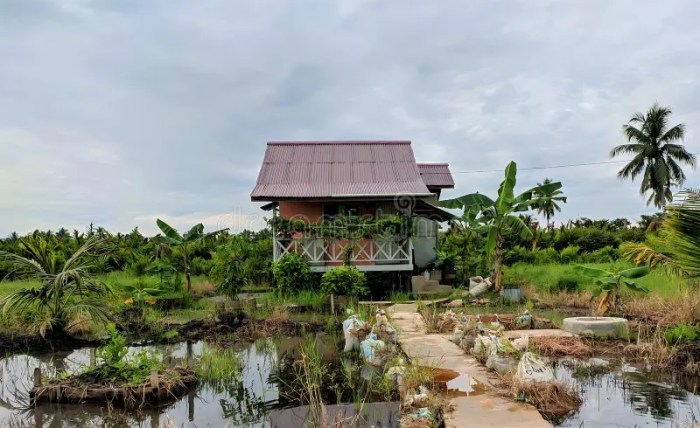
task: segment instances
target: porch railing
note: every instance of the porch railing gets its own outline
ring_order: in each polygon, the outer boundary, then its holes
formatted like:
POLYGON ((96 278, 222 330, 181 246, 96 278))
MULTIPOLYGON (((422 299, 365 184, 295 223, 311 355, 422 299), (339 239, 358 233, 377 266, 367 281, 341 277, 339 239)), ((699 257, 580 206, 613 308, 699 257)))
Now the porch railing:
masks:
POLYGON ((412 265, 412 251, 410 239, 379 238, 371 239, 359 239, 351 241, 345 239, 323 238, 286 238, 276 237, 274 241, 274 260, 277 260, 287 253, 296 253, 308 259, 312 265, 338 264, 343 262, 345 250, 348 246, 354 246, 351 258, 352 262, 359 265, 366 264, 382 265, 403 264, 412 265))

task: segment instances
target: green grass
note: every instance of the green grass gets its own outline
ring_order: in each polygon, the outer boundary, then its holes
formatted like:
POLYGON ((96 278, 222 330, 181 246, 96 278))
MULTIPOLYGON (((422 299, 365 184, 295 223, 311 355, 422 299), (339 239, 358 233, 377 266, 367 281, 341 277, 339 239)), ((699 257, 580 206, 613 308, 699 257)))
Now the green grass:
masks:
MULTIPOLYGON (((509 284, 518 283, 534 285, 539 291, 547 291, 557 286, 559 279, 564 277, 577 279, 580 285, 579 290, 592 289, 596 286, 593 279, 582 275, 576 271, 575 264, 558 264, 532 265, 519 263, 504 269, 504 283, 509 284)), ((677 278, 670 277, 661 269, 655 269, 648 275, 635 281, 650 289, 652 293, 657 294, 663 298, 668 298, 680 295, 687 289, 687 285, 677 278)), ((588 264, 583 265, 599 268, 613 272, 633 267, 631 263, 620 261, 612 263, 588 264)))

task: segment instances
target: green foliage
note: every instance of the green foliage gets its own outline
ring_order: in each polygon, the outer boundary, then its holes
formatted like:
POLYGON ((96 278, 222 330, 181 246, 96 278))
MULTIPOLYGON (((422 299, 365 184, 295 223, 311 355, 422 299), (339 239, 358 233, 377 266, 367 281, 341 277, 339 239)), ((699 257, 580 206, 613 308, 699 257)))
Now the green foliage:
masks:
POLYGON ((479 193, 466 195, 453 199, 441 201, 440 205, 447 208, 458 208, 463 210, 465 214, 469 212, 479 213, 476 222, 485 225, 486 236, 485 245, 486 255, 493 257, 495 276, 495 290, 500 290, 502 283, 503 246, 505 234, 511 234, 526 239, 531 239, 533 235, 532 231, 517 214, 528 211, 539 206, 544 203, 545 195, 551 195, 562 187, 560 182, 542 184, 528 190, 517 196, 514 192, 516 181, 517 167, 515 162, 510 162, 506 167, 503 180, 498 189, 497 199, 493 200, 479 193))
POLYGON ((332 219, 324 220, 317 223, 311 223, 298 219, 286 219, 278 216, 268 220, 268 225, 283 237, 291 238, 297 233, 301 233, 315 237, 352 239, 373 238, 380 236, 406 238, 410 237, 412 233, 411 217, 395 215, 385 215, 380 217, 362 216, 346 216, 336 216, 332 219))
POLYGON ((556 290, 559 291, 573 292, 578 290, 580 285, 580 281, 578 277, 574 275, 564 275, 558 279, 556 290))
POLYGON ((101 363, 97 366, 81 374, 81 378, 89 378, 106 383, 119 382, 120 381, 135 385, 140 384, 147 380, 153 370, 160 370, 162 367, 162 363, 159 358, 145 350, 129 356, 126 338, 119 333, 113 325, 109 325, 108 330, 110 334, 110 341, 104 346, 98 349, 97 353, 101 363))
POLYGON ((272 271, 276 282, 278 291, 283 294, 290 294, 298 292, 304 289, 310 288, 311 273, 309 261, 300 255, 293 253, 287 253, 281 257, 278 261, 273 263, 272 271))
POLYGON ((222 349, 215 349, 204 343, 197 371, 198 376, 201 380, 211 382, 217 385, 224 385, 241 381, 244 367, 244 363, 237 349, 229 347, 222 349))
POLYGON ((560 263, 560 254, 553 248, 546 248, 544 249, 535 251, 534 254, 535 263, 539 264, 560 263))
POLYGON ((572 263, 581 261, 579 256, 580 250, 580 246, 568 246, 562 250, 560 254, 560 258, 562 263, 572 263))
POLYGON ((158 240, 160 243, 168 245, 170 247, 177 248, 182 257, 182 263, 187 285, 187 291, 190 292, 191 288, 191 259, 195 246, 200 245, 205 240, 209 238, 215 237, 227 229, 224 229, 209 233, 204 233, 204 225, 200 223, 192 227, 189 231, 182 235, 171 226, 158 218, 156 222, 163 235, 158 240))
POLYGON ((321 280, 321 289, 323 293, 328 294, 351 296, 358 296, 366 294, 369 291, 366 285, 367 281, 364 273, 360 271, 356 268, 351 266, 341 266, 332 269, 325 273, 321 280))
POLYGON ((677 345, 697 340, 700 335, 700 333, 696 327, 689 324, 681 323, 667 329, 664 333, 663 338, 667 345, 677 345))
POLYGON ((108 251, 106 239, 95 237, 89 239, 64 262, 61 261, 51 243, 40 237, 33 239, 20 242, 19 250, 24 249, 26 257, 0 250, 0 262, 8 263, 17 278, 34 279, 41 284, 36 288, 24 288, 6 296, 0 300, 4 313, 9 311, 18 313, 27 312, 32 314, 34 327, 43 337, 48 331, 52 334, 65 333, 72 319, 80 314, 87 314, 93 321, 106 322, 109 316, 105 298, 109 293, 108 288, 92 274, 93 262, 108 251))
POLYGON ((670 274, 692 278, 700 278, 700 190, 686 190, 681 195, 682 199, 680 203, 669 206, 667 210, 667 217, 661 222, 658 240, 642 244, 627 243, 623 246, 622 251, 625 257, 637 263, 644 263, 650 266, 663 266, 670 274))
POLYGON ((619 253, 617 249, 611 246, 607 246, 591 252, 593 253, 585 254, 584 253, 583 258, 584 262, 589 263, 608 263, 616 261, 619 257, 619 253))
POLYGON ((260 284, 266 284, 270 282, 272 261, 272 237, 261 238, 252 234, 242 234, 229 238, 225 244, 219 247, 212 257, 212 267, 209 273, 209 277, 216 284, 218 291, 224 293, 235 300, 243 287, 250 288, 260 284))
POLYGON ((616 272, 612 272, 601 269, 588 266, 579 265, 575 268, 583 275, 593 278, 598 286, 594 293, 594 296, 601 296, 598 310, 601 314, 605 314, 611 309, 617 309, 620 290, 622 284, 634 291, 649 293, 648 289, 634 280, 645 276, 650 273, 650 269, 646 266, 627 269, 616 272))

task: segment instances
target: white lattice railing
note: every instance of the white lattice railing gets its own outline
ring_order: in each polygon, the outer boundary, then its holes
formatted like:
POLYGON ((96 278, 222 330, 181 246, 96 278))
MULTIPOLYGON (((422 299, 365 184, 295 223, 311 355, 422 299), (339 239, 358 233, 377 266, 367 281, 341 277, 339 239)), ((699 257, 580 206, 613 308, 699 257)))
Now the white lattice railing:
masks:
POLYGON ((274 243, 274 260, 277 260, 287 253, 297 253, 308 259, 313 264, 342 263, 344 258, 344 249, 349 245, 354 245, 354 250, 352 256, 352 262, 357 263, 388 264, 412 264, 410 240, 406 239, 400 240, 388 238, 368 239, 363 239, 352 241, 327 238, 284 238, 276 237, 274 243))

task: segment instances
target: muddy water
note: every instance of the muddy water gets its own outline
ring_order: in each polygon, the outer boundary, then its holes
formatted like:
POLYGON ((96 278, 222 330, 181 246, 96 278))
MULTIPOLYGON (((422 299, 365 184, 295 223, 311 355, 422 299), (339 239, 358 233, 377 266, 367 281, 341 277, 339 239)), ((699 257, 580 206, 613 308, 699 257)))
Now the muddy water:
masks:
MULTIPOLYGON (((242 427, 302 427, 307 417, 308 407, 285 408, 281 395, 285 386, 275 383, 273 374, 280 360, 298 349, 298 339, 275 341, 269 339, 241 346, 237 353, 243 364, 241 381, 219 382, 202 382, 196 390, 167 406, 132 414, 98 405, 43 404, 36 407, 29 407, 28 394, 34 369, 39 366, 46 377, 66 372, 71 373, 82 369, 95 359, 95 349, 86 348, 64 353, 55 353, 31 356, 15 355, 0 360, 0 427, 128 427, 242 427)), ((353 418, 360 421, 359 426, 398 427, 399 408, 397 403, 376 403, 364 405, 360 416, 352 403, 328 406, 328 418, 353 418)), ((189 360, 195 362, 208 345, 202 342, 184 342, 179 344, 147 348, 161 354, 165 359, 177 364, 189 360)), ((325 358, 337 358, 332 344, 321 348, 325 358)), ((131 348, 133 353, 144 348, 131 348)))
POLYGON ((663 375, 653 374, 645 370, 643 366, 634 366, 617 361, 608 361, 596 360, 592 366, 575 361, 564 361, 555 365, 555 372, 558 378, 572 383, 581 393, 583 404, 578 412, 566 418, 555 426, 580 428, 593 427, 696 427, 700 417, 700 395, 695 393, 700 385, 699 379, 681 381, 673 379, 671 374, 663 375))

